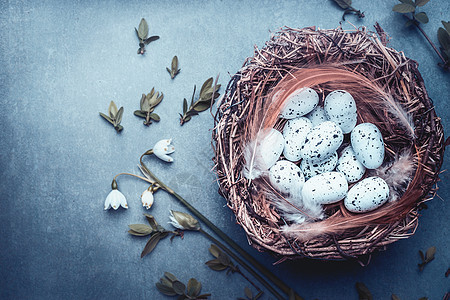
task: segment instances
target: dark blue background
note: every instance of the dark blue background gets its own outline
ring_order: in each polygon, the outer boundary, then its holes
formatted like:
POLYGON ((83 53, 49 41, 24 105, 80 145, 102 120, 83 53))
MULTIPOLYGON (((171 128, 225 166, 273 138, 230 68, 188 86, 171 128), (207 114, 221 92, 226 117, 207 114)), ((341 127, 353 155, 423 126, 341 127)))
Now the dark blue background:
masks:
MULTIPOLYGON (((443 276, 449 265, 448 195, 450 191, 448 172, 441 173, 439 194, 423 212, 417 232, 413 237, 390 246, 386 252, 375 254, 369 267, 363 268, 353 263, 327 263, 305 261, 272 266, 274 259, 253 249, 217 191, 212 162, 211 138, 212 118, 208 112, 201 113, 181 128, 178 123, 183 98, 189 98, 194 85, 220 73, 220 82, 223 86, 252 53, 254 44, 261 48, 272 32, 283 26, 333 28, 338 26, 342 12, 332 1, 217 1, 72 1, 65 3, 53 1, 37 4, 33 1, 0 1, 0 199, 0 299, 161 299, 154 285, 164 271, 170 271, 186 282, 192 276, 203 283, 203 291, 213 293, 212 299, 232 299, 243 295, 243 288, 249 285, 238 276, 213 272, 203 264, 211 258, 207 249, 210 243, 197 233, 187 233, 184 240, 163 240, 151 255, 140 260, 140 252, 147 241, 127 234, 127 224, 145 222, 139 196, 148 186, 132 178, 119 177, 119 188, 127 197, 130 209, 103 212, 103 202, 109 192, 112 177, 119 172, 137 172, 138 157, 160 139, 173 137, 176 150, 173 164, 150 160, 154 172, 224 230, 257 259, 307 299, 357 299, 354 283, 363 280, 377 299, 389 299, 394 292, 402 299, 417 299, 425 295, 432 299, 441 299, 450 286, 450 279, 443 276), (166 96, 155 112, 161 116, 161 122, 147 127, 131 113, 138 108, 141 93, 148 93, 153 86, 166 96), (138 25, 142 16, 148 20, 151 35, 156 34, 162 38, 149 45, 144 56, 137 56, 137 42, 133 27, 138 25), (123 132, 117 135, 112 127, 98 116, 99 111, 106 112, 111 99, 124 108, 123 132), (419 261, 418 250, 437 246, 436 258, 420 274, 417 267, 419 261), (178 55, 181 72, 173 82, 165 70, 174 55, 178 55)), ((390 10, 397 1, 370 1, 354 0, 354 6, 367 12, 362 22, 350 15, 347 20, 358 26, 364 25, 370 28, 377 20, 392 38, 390 45, 418 62, 429 93, 445 128, 450 126, 448 103, 450 92, 450 76, 435 65, 439 59, 417 30, 403 29, 404 18, 390 10)), ((430 16, 430 23, 422 26, 435 43, 440 20, 449 20, 450 2, 433 0, 422 9, 430 16)), ((169 209, 185 210, 166 194, 158 192, 151 213, 167 228, 169 209)), ((448 168, 449 160, 447 154, 442 170, 448 168)))

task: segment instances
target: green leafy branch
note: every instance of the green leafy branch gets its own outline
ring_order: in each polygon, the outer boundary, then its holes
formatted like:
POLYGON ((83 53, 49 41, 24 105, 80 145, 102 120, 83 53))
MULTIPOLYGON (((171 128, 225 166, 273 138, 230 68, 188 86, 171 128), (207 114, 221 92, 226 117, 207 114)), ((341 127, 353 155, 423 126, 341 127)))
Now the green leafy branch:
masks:
POLYGON ((123 126, 120 125, 122 119, 123 113, 123 107, 122 107, 118 110, 117 107, 113 100, 112 102, 111 100, 108 111, 109 116, 106 115, 100 112, 99 114, 112 125, 113 125, 117 133, 118 133, 123 130, 123 126))
POLYGON ((166 69, 169 73, 171 77, 171 79, 174 79, 177 74, 182 70, 178 69, 178 60, 177 56, 174 56, 172 60, 171 67, 171 69, 167 68, 166 69))
POLYGON ((365 16, 364 12, 362 12, 352 7, 352 0, 334 0, 336 4, 340 6, 344 11, 342 18, 343 21, 345 21, 345 16, 348 14, 354 14, 358 16, 358 18, 364 18, 365 16))
POLYGON ((211 77, 205 81, 201 88, 199 98, 195 103, 194 100, 196 90, 196 86, 194 84, 194 90, 192 95, 191 102, 189 108, 186 98, 184 98, 183 105, 183 114, 179 114, 180 116, 180 125, 182 125, 190 120, 191 120, 192 116, 196 115, 200 112, 204 111, 210 108, 214 104, 214 100, 218 98, 220 95, 217 91, 220 89, 221 85, 216 82, 213 87, 213 78, 211 77))
POLYGON ((148 25, 145 19, 143 18, 142 18, 140 23, 138 29, 134 28, 137 36, 139 40, 139 48, 137 52, 137 54, 139 54, 143 55, 145 52, 145 45, 147 45, 151 42, 155 41, 159 39, 159 36, 154 36, 148 37, 148 32, 149 30, 148 25))
POLYGON ((156 113, 152 113, 157 105, 162 101, 164 96, 162 92, 161 91, 161 96, 158 91, 155 95, 155 90, 153 87, 151 91, 148 95, 142 94, 142 96, 140 102, 140 110, 133 111, 135 112, 133 113, 137 116, 145 119, 144 124, 144 125, 149 126, 152 122, 152 120, 156 122, 160 122, 160 117, 156 113))
POLYGON ((201 283, 194 278, 189 279, 187 286, 176 278, 174 275, 168 272, 165 272, 163 277, 155 284, 158 290, 165 295, 170 296, 180 296, 177 298, 181 300, 186 299, 206 299, 212 294, 200 294, 202 287, 201 283))
POLYGON ((428 248, 425 253, 425 254, 420 250, 419 249, 419 254, 421 258, 422 262, 418 264, 420 272, 421 271, 423 271, 424 267, 435 258, 436 248, 435 246, 428 248))
POLYGON ((150 235, 150 238, 146 244, 141 254, 141 258, 152 252, 159 242, 170 234, 172 234, 171 241, 176 236, 183 237, 183 234, 178 231, 170 231, 159 225, 153 216, 148 214, 144 214, 150 226, 143 224, 134 224, 128 225, 130 229, 127 231, 132 235, 142 237, 150 235))
MULTIPOLYGON (((447 54, 447 59, 441 54, 435 45, 430 39, 420 25, 421 24, 425 24, 429 22, 429 18, 425 12, 416 12, 417 7, 422 7, 431 0, 399 0, 401 3, 394 6, 392 10, 399 13, 403 14, 407 20, 405 24, 406 27, 413 25, 419 30, 429 43, 435 51, 441 60, 442 60, 443 64, 438 64, 447 70, 450 68, 449 60, 447 54)), ((447 26, 443 32, 438 30, 438 39, 440 35, 445 39, 444 44, 443 49, 450 49, 450 36, 448 40, 446 40, 444 34, 445 33, 449 34, 447 26)), ((446 26, 444 23, 444 27, 446 26)))

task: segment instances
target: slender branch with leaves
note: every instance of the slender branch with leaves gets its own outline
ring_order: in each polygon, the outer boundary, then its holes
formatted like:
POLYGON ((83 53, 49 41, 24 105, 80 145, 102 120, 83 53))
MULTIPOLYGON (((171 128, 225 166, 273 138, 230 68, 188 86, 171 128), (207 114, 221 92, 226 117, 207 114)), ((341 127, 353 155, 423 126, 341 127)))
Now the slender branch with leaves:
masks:
POLYGON ((153 112, 156 106, 162 101, 164 97, 164 93, 159 94, 159 92, 154 93, 156 89, 152 88, 151 92, 146 95, 143 93, 140 102, 140 109, 133 112, 137 116, 145 119, 143 123, 144 125, 149 126, 153 121, 157 122, 161 121, 159 115, 153 112))
POLYGON ((152 36, 148 37, 148 32, 149 30, 148 25, 145 19, 143 18, 142 18, 137 30, 135 27, 135 31, 137 36, 139 40, 139 48, 137 52, 137 54, 139 54, 143 55, 145 52, 145 45, 147 45, 151 42, 155 41, 159 39, 159 36, 152 36))
POLYGON ((178 60, 177 56, 174 56, 172 60, 171 66, 170 70, 169 68, 166 68, 171 77, 171 79, 174 79, 177 74, 182 70, 180 69, 178 69, 178 60))
POLYGON ((109 116, 106 115, 100 112, 99 114, 112 125, 116 131, 118 133, 123 130, 123 126, 121 125, 120 125, 122 118, 124 109, 121 106, 119 110, 113 100, 110 104, 108 110, 108 112, 109 116))
POLYGON ((420 250, 419 249, 419 254, 421 259, 421 263, 418 264, 419 270, 422 271, 428 263, 430 263, 433 259, 434 261, 436 251, 436 247, 432 246, 426 250, 425 254, 420 250))
POLYGON ((165 272, 163 277, 155 284, 158 290, 165 295, 170 296, 178 296, 178 300, 190 299, 195 300, 206 299, 212 294, 200 294, 202 287, 201 283, 194 278, 189 279, 187 285, 178 280, 172 273, 165 272))
POLYGON ((342 18, 343 21, 345 21, 345 16, 349 14, 353 14, 357 15, 360 19, 365 17, 365 14, 359 10, 356 9, 352 7, 352 0, 334 0, 337 5, 341 7, 344 11, 342 18))

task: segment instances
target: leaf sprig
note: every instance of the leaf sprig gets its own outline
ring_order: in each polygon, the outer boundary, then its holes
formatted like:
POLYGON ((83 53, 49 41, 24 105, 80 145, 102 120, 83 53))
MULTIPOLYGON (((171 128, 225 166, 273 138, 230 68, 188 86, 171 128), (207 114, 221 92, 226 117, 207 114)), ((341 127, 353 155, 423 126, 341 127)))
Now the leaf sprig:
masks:
POLYGON ((338 6, 339 5, 343 10, 344 8, 344 14, 343 12, 342 20, 345 21, 345 16, 348 14, 354 14, 358 16, 358 18, 364 18, 365 16, 364 12, 362 12, 352 7, 352 0, 334 0, 338 6))
POLYGON ((178 69, 178 60, 177 56, 174 56, 172 60, 171 67, 171 69, 167 68, 166 69, 169 73, 171 77, 171 79, 174 79, 177 74, 182 70, 180 69, 178 69))
POLYGON ((423 271, 424 267, 435 258, 436 248, 435 246, 428 248, 425 253, 425 254, 420 250, 419 249, 419 254, 421 258, 422 262, 418 264, 420 272, 421 271, 423 271))
POLYGON ((179 114, 180 116, 180 126, 187 122, 191 120, 192 116, 196 115, 200 112, 204 111, 211 107, 214 102, 220 95, 217 91, 220 89, 221 85, 219 84, 213 84, 213 78, 211 77, 204 82, 201 88, 199 98, 195 103, 194 100, 196 90, 196 86, 194 84, 194 89, 191 100, 191 103, 189 107, 186 98, 184 98, 183 105, 183 114, 179 114))
POLYGON ((200 294, 202 287, 201 283, 194 278, 189 279, 187 286, 176 278, 172 273, 165 272, 163 277, 155 284, 158 290, 165 295, 170 296, 180 296, 177 298, 181 300, 186 299, 206 299, 212 294, 200 294))
POLYGON ((212 243, 209 249, 210 253, 216 258, 211 260, 210 260, 205 263, 207 266, 213 270, 218 271, 222 271, 227 270, 227 274, 232 273, 238 272, 239 270, 237 266, 233 263, 227 254, 220 250, 220 248, 213 244, 212 243))
POLYGON ((138 29, 134 28, 137 36, 139 40, 139 50, 138 48, 137 54, 139 54, 143 55, 145 52, 145 45, 147 45, 151 42, 155 41, 159 39, 159 36, 154 36, 148 37, 148 29, 149 31, 148 25, 145 19, 143 18, 142 18, 139 25, 138 29))
POLYGON ((450 69, 450 22, 441 21, 443 25, 444 26, 439 28, 437 34, 439 42, 441 46, 440 48, 441 52, 441 53, 445 60, 443 67, 446 69, 450 69))
POLYGON ((156 89, 152 88, 151 92, 146 95, 143 93, 140 102, 140 109, 133 112, 137 116, 145 119, 144 125, 148 126, 153 122, 151 121, 160 122, 160 116, 153 112, 156 106, 162 101, 164 97, 163 93, 159 94, 159 92, 154 93, 156 89))
POLYGON ((100 116, 102 117, 115 127, 114 128, 116 131, 118 133, 123 130, 123 126, 121 125, 120 125, 122 118, 124 109, 121 106, 119 110, 113 100, 110 104, 108 110, 108 112, 109 116, 106 115, 100 112, 100 116))
POLYGON ((407 13, 412 13, 412 19, 407 20, 405 24, 406 27, 413 25, 419 25, 417 24, 422 23, 424 24, 429 22, 429 18, 425 12, 422 12, 416 13, 416 9, 417 7, 421 7, 428 3, 431 0, 399 0, 401 3, 394 6, 392 10, 395 12, 406 14, 407 13))
POLYGON ((152 252, 159 242, 170 234, 174 234, 172 235, 171 240, 176 236, 183 237, 182 233, 178 231, 171 231, 167 230, 157 223, 156 219, 152 215, 144 214, 150 226, 143 224, 134 224, 128 225, 130 229, 127 231, 132 235, 142 237, 150 235, 150 238, 146 244, 141 254, 141 258, 152 252))

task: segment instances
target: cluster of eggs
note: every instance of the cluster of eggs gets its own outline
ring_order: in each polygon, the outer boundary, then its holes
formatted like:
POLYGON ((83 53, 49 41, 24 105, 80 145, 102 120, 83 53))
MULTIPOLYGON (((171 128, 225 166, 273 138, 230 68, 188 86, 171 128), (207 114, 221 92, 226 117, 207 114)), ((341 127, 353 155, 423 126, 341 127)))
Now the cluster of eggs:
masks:
POLYGON ((350 211, 355 213, 372 211, 385 203, 389 196, 389 187, 383 179, 378 177, 371 177, 361 180, 366 170, 378 168, 384 161, 384 142, 380 131, 374 124, 368 123, 357 124, 357 110, 355 100, 347 91, 337 90, 330 93, 325 97, 323 107, 319 105, 319 95, 312 88, 304 88, 298 90, 289 96, 283 109, 279 116, 287 120, 282 132, 272 129, 261 145, 261 156, 269 170, 269 177, 272 185, 281 192, 289 194, 302 201, 306 205, 313 202, 321 205, 335 203, 344 199, 344 205, 350 211), (346 134, 350 134, 350 143, 347 147, 342 146, 346 134), (279 160, 282 153, 285 159, 279 160), (349 184, 354 184, 349 190, 349 184))

